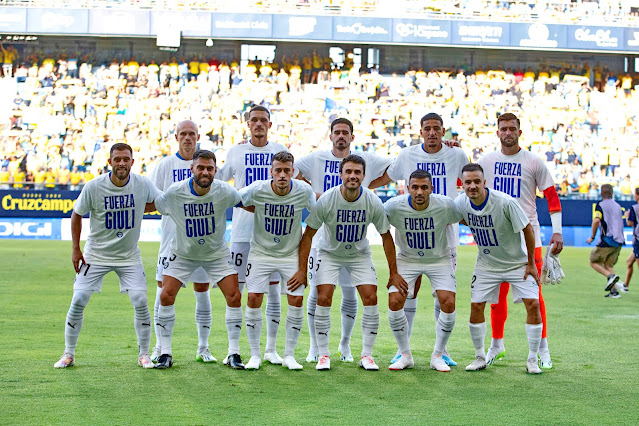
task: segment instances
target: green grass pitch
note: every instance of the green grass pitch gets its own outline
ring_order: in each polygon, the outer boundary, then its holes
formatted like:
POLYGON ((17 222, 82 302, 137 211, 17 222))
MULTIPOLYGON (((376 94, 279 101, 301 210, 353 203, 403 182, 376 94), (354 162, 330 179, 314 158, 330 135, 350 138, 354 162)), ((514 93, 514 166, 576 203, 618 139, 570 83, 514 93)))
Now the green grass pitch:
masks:
MULTIPOLYGON (((373 352, 381 371, 365 372, 355 364, 341 364, 334 356, 332 371, 318 372, 304 361, 308 347, 308 330, 305 324, 295 357, 305 366, 303 371, 295 372, 266 364, 258 371, 233 371, 221 364, 227 348, 223 299, 218 290, 212 291, 213 323, 211 350, 220 362, 206 365, 195 362, 196 336, 192 288, 181 291, 176 301, 177 319, 173 343, 175 367, 165 371, 143 370, 137 366, 137 348, 133 326, 133 311, 127 297, 119 294, 115 274, 108 275, 101 294, 94 295, 85 312, 84 324, 76 354, 76 366, 65 370, 51 368, 64 349, 64 321, 72 294, 73 272, 70 259, 70 242, 3 241, 0 247, 2 270, 0 277, 0 424, 442 424, 636 424, 639 420, 639 332, 639 277, 631 286, 630 293, 617 300, 604 299, 603 280, 588 267, 588 249, 566 248, 561 258, 567 277, 561 285, 544 287, 549 323, 549 343, 555 368, 536 377, 525 374, 526 345, 523 306, 511 304, 505 339, 507 355, 500 363, 476 374, 463 371, 475 356, 468 329, 470 290, 469 285, 476 249, 468 246, 460 249, 458 274, 457 323, 448 347, 458 365, 449 373, 439 373, 428 368, 434 339, 433 303, 425 284, 422 289, 412 340, 416 369, 392 373, 387 368, 396 347, 387 319, 387 297, 384 287, 379 289, 380 331, 373 352)), ((144 242, 141 247, 148 278, 150 306, 155 298, 153 278, 158 244, 144 242)), ((336 355, 340 330, 338 290, 332 312, 331 350, 336 355)), ((387 270, 381 246, 373 250, 381 284, 387 281, 387 270)), ((361 308, 351 346, 355 355, 361 350, 361 308)), ((242 355, 248 360, 248 342, 243 329, 241 343, 242 355)), ((284 329, 278 336, 278 352, 283 353, 284 329)), ((616 270, 621 276, 625 266, 621 261, 616 270)))

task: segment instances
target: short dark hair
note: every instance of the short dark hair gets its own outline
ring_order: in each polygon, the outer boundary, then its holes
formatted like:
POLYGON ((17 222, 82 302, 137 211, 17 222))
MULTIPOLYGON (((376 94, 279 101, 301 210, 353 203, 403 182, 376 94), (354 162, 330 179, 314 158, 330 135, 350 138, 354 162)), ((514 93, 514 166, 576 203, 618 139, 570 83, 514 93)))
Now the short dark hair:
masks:
POLYGON ((290 152, 286 151, 282 151, 273 155, 271 163, 272 165, 274 161, 284 162, 282 163, 290 162, 294 165, 294 157, 290 152))
POLYGON ((270 120, 270 111, 265 107, 259 105, 255 105, 249 110, 248 117, 250 117, 251 113, 255 111, 262 111, 267 113, 270 120))
POLYGON ((110 157, 112 156, 114 151, 119 150, 128 150, 133 156, 133 151, 131 146, 125 143, 116 143, 111 146, 110 151, 110 157))
POLYGON ((358 164, 361 164, 363 167, 363 171, 365 174, 366 167, 366 163, 364 159, 361 156, 353 154, 350 154, 341 161, 340 166, 340 174, 343 170, 343 167, 345 163, 350 162, 358 164))
POLYGON ((468 163, 470 164, 466 164, 462 169, 462 174, 465 172, 471 172, 480 171, 483 175, 484 173, 483 167, 476 163, 468 163))
POLYGON ((337 118, 331 122, 330 130, 332 134, 335 125, 339 124, 343 124, 348 125, 348 126, 352 135, 353 131, 353 125, 351 121, 345 118, 337 118))
POLYGON ((211 151, 207 150, 196 150, 193 155, 192 161, 195 162, 198 158, 207 159, 211 159, 216 163, 217 163, 215 154, 211 151))
POLYGON ((443 120, 441 116, 439 114, 431 112, 423 116, 420 121, 420 127, 423 126, 423 123, 428 120, 438 120, 443 127, 443 120))
POLYGON ((409 178, 409 184, 412 179, 424 179, 424 178, 428 179, 432 182, 432 175, 428 171, 419 169, 412 172, 409 178))
POLYGON ((602 198, 612 198, 613 196, 613 188, 611 184, 604 184, 600 186, 600 191, 602 198))
POLYGON ((636 187, 635 190, 635 194, 638 195, 639 195, 639 187, 636 187))
POLYGON ((515 120, 519 129, 520 125, 520 121, 516 115, 512 113, 504 113, 499 116, 497 120, 498 122, 498 126, 501 121, 508 121, 515 120))

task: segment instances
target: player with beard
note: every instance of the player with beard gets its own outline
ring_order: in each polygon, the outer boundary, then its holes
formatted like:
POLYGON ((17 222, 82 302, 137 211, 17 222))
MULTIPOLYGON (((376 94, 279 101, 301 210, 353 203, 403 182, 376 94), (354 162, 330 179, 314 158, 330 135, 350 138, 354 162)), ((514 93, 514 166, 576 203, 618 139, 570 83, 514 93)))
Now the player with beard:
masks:
POLYGON ((229 250, 224 237, 226 226, 226 209, 241 204, 239 193, 227 183, 214 180, 216 169, 216 157, 211 151, 199 150, 194 153, 191 168, 192 178, 174 184, 150 205, 149 210, 157 209, 161 214, 171 216, 176 225, 176 233, 171 245, 171 252, 163 272, 161 303, 158 313, 158 325, 161 329, 160 338, 161 355, 155 368, 163 369, 170 368, 173 364, 171 343, 175 321, 175 299, 179 290, 195 270, 201 267, 208 273, 209 282, 217 284, 226 299, 226 323, 229 345, 225 364, 235 369, 245 369, 240 356, 239 343, 242 320, 241 297, 238 286, 237 274, 231 263, 229 250))
MULTIPOLYGON (((249 142, 233 146, 228 152, 225 163, 217 175, 217 179, 227 181, 233 178, 235 188, 239 190, 257 181, 270 180, 270 171, 273 155, 282 151, 288 151, 285 146, 268 140, 268 132, 272 124, 269 110, 261 106, 253 106, 249 112, 247 125, 251 135, 249 142)), ((246 280, 246 263, 250 250, 250 244, 253 234, 253 214, 241 208, 235 208, 233 212, 230 248, 233 263, 238 275, 240 291, 244 288, 246 280)), ((281 300, 279 282, 279 277, 275 274, 271 278, 267 299, 266 318, 267 338, 264 359, 273 364, 282 364, 282 359, 276 352, 276 341, 281 315, 281 300)))
MULTIPOLYGON (((484 156, 478 161, 485 171, 487 187, 504 192, 515 198, 526 214, 535 233, 535 261, 538 273, 541 274, 543 264, 541 234, 536 205, 536 193, 537 189, 543 192, 547 200, 553 231, 550 241, 553 255, 558 255, 563 248, 561 204, 551 175, 541 158, 519 146, 519 138, 522 133, 520 129, 520 120, 513 113, 506 113, 498 116, 498 129, 497 134, 501 143, 501 149, 484 156)), ((509 290, 509 282, 503 282, 501 286, 498 304, 491 304, 491 318, 492 342, 487 355, 487 363, 491 364, 506 355, 503 341, 505 322, 508 314, 507 297, 509 290)), ((553 368, 547 341, 547 325, 545 304, 540 286, 539 291, 539 300, 543 329, 539 352, 540 364, 542 368, 553 368)))
MULTIPOLYGON (((443 138, 445 131, 442 117, 435 113, 428 113, 420 119, 420 133, 423 139, 423 144, 403 148, 397 157, 381 178, 375 180, 371 183, 370 188, 375 188, 386 185, 392 180, 396 181, 401 180, 408 182, 412 172, 416 170, 424 170, 429 172, 432 177, 433 194, 444 195, 453 199, 457 198, 457 183, 461 175, 461 170, 469 161, 467 155, 460 148, 443 144, 443 138)), ((447 227, 451 264, 456 272, 457 247, 459 243, 459 231, 457 223, 447 227)), ((404 309, 408 323, 409 339, 411 334, 417 307, 417 294, 419 290, 419 280, 416 284, 414 298, 407 298, 404 309)), ((439 299, 434 297, 434 311, 435 321, 438 321, 441 310, 439 299)), ((445 348, 442 356, 445 362, 454 367, 456 363, 445 348)), ((401 354, 399 350, 391 362, 396 362, 401 354)))
POLYGON ((147 303, 147 284, 139 249, 137 245, 146 204, 152 202, 160 193, 150 180, 145 177, 129 173, 133 164, 132 149, 128 144, 116 143, 111 147, 108 162, 112 169, 110 173, 99 176, 85 185, 74 207, 71 219, 71 228, 73 245, 72 261, 76 274, 72 301, 66 318, 65 333, 65 350, 59 361, 54 364, 54 368, 66 368, 74 365, 77 342, 83 323, 83 312, 93 292, 101 292, 104 276, 113 270, 118 275, 121 293, 127 293, 135 310, 134 325, 137 337, 139 350, 138 364, 144 368, 154 368, 148 353, 151 335, 151 320, 147 303), (80 247, 80 238, 82 227, 82 217, 90 212, 90 231, 83 252, 80 247))
MULTIPOLYGON (((184 120, 177 125, 175 136, 178 143, 178 153, 163 158, 152 172, 150 178, 161 191, 166 191, 173 183, 185 180, 192 176, 191 169, 192 159, 200 137, 197 126, 192 120, 184 120)), ((207 363, 216 361, 209 349, 208 342, 211 329, 211 306, 208 277, 203 268, 198 268, 189 279, 193 284, 195 299, 195 318, 198 336, 198 347, 195 360, 207 363)), ((157 321, 162 289, 163 271, 170 255, 170 245, 175 237, 175 224, 170 216, 162 216, 161 239, 156 270, 157 289, 154 310, 154 317, 156 344, 151 357, 156 363, 160 355, 159 335, 161 330, 157 321)))
MULTIPOLYGON (((317 197, 333 187, 341 185, 340 168, 340 162, 351 153, 351 144, 354 139, 352 122, 345 118, 338 118, 331 123, 330 132, 330 139, 332 143, 332 149, 312 152, 296 162, 296 167, 299 171, 298 179, 303 179, 310 183, 317 197)), ((353 359, 350 348, 350 341, 358 310, 358 304, 356 290, 350 282, 349 275, 343 267, 339 276, 339 284, 341 288, 342 298, 340 308, 342 325, 339 352, 341 360, 352 363, 353 359)), ((315 309, 317 304, 317 291, 315 287, 315 274, 318 267, 317 259, 317 251, 318 237, 315 236, 309 258, 309 273, 310 289, 307 304, 307 318, 311 343, 306 362, 316 362, 318 357, 318 351, 315 339, 314 324, 315 309)), ((382 175, 391 163, 390 159, 380 157, 370 152, 357 152, 365 160, 367 172, 361 186, 367 187, 372 180, 382 175)))

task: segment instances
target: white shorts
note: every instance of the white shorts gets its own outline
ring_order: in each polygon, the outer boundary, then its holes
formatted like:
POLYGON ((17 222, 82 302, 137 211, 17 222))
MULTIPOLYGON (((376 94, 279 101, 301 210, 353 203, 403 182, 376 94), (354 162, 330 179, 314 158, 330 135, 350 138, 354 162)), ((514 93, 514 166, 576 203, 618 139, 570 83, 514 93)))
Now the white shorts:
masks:
POLYGON ((249 255, 246 271, 246 287, 249 293, 267 293, 272 275, 275 273, 282 277, 280 285, 281 290, 281 294, 287 294, 295 296, 303 296, 305 287, 301 286, 294 291, 288 290, 287 285, 288 280, 295 274, 299 268, 299 260, 298 256, 277 259, 261 256, 257 256, 249 255))
MULTIPOLYGON (((456 293, 456 281, 455 274, 450 263, 428 264, 407 261, 402 258, 397 258, 397 264, 398 272, 408 284, 408 298, 414 298, 415 284, 418 278, 422 275, 426 275, 430 281, 432 290, 433 297, 436 297, 436 290, 444 290, 456 293)), ((389 287, 389 293, 400 291, 394 286, 389 287)))
MULTIPOLYGON (((235 268, 238 275, 238 279, 239 283, 245 283, 247 274, 247 262, 250 251, 250 242, 231 242, 230 244, 231 258, 232 264, 235 268)), ((270 276, 270 282, 276 282, 280 281, 280 276, 276 272, 270 276)))
MULTIPOLYGON (((158 262, 156 266, 156 281, 162 281, 162 275, 164 274, 164 270, 168 264, 167 260, 168 260, 171 255, 170 251, 165 253, 160 253, 158 257, 158 262)), ((189 278, 188 282, 201 283, 209 283, 209 278, 205 270, 200 267, 193 272, 189 278)), ((186 287, 186 284, 183 284, 183 287, 186 287)))
POLYGON ((129 291, 147 291, 147 283, 143 263, 126 266, 111 266, 88 264, 82 264, 80 268, 80 272, 76 274, 74 282, 74 290, 83 290, 97 292, 101 292, 102 285, 104 276, 111 271, 115 271, 119 278, 120 292, 125 293, 129 291))
POLYGON ((359 256, 355 256, 354 258, 344 259, 331 256, 325 252, 319 251, 318 258, 318 266, 316 272, 315 285, 331 284, 343 287, 356 287, 360 285, 373 285, 377 286, 377 278, 375 268, 370 254, 359 256), (342 269, 345 269, 351 281, 347 284, 338 280, 342 269))
POLYGON ((471 303, 477 303, 488 302, 492 304, 498 303, 501 282, 509 282, 512 288, 512 294, 514 303, 521 303, 523 299, 539 299, 539 286, 530 274, 524 281, 525 266, 514 270, 504 271, 494 271, 474 270, 471 284, 471 303))
POLYGON ((207 281, 216 284, 223 279, 228 276, 237 274, 231 263, 230 257, 226 257, 214 260, 195 260, 185 259, 173 254, 167 260, 167 265, 164 270, 163 274, 174 278, 180 281, 184 286, 189 280, 194 271, 201 267, 203 268, 208 277, 207 281))
MULTIPOLYGON (((316 285, 315 279, 319 268, 320 262, 318 262, 317 250, 316 248, 312 248, 309 255, 308 266, 308 282, 311 287, 316 285)), ((339 272, 338 283, 341 287, 353 287, 350 276, 346 268, 342 267, 339 272)))

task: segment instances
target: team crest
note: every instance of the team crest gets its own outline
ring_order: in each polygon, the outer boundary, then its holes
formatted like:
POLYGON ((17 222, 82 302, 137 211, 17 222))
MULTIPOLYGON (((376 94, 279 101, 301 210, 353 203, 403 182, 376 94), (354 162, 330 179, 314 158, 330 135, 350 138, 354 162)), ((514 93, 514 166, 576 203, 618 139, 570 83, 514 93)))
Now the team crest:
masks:
POLYGON ((274 237, 274 241, 275 243, 279 243, 280 241, 281 240, 277 237, 274 237))
POLYGON ((201 245, 205 243, 205 240, 203 239, 199 239, 198 241, 198 245, 199 244, 201 245))
POLYGON ((119 231, 119 233, 118 231, 116 235, 118 238, 122 238, 123 236, 123 232, 119 231))

